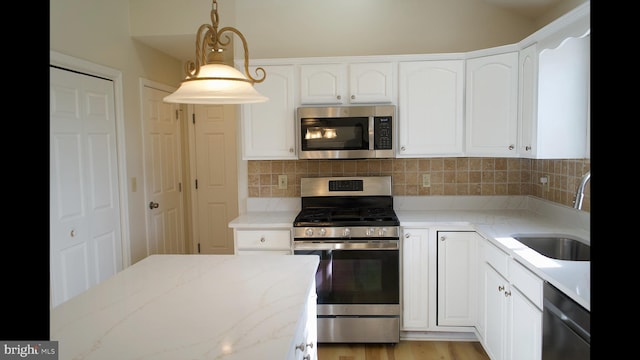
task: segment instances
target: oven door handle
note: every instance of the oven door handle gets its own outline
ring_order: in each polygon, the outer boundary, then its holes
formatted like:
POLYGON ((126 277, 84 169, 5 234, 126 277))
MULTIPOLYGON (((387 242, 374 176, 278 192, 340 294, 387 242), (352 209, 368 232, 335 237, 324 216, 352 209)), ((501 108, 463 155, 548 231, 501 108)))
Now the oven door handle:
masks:
POLYGON ((324 241, 320 242, 316 241, 294 241, 293 249, 296 250, 399 250, 399 240, 388 240, 368 241, 364 241, 335 242, 329 241, 324 241))

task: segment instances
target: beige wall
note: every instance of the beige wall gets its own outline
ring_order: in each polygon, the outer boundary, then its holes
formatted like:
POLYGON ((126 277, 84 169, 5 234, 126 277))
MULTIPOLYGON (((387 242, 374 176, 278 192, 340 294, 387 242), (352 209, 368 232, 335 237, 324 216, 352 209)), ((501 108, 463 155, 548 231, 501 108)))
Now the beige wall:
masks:
MULTIPOLYGON (((443 53, 464 52, 517 43, 550 22, 585 2, 585 0, 560 0, 555 8, 538 19, 530 19, 482 0, 315 0, 311 1, 289 0, 234 0, 236 15, 235 26, 243 32, 248 41, 251 58, 268 58, 335 56, 443 53)), ((223 8, 229 1, 221 0, 218 7, 223 8)))
MULTIPOLYGON (((248 161, 248 192, 250 197, 300 197, 300 178, 305 177, 334 176, 369 176, 392 175, 393 195, 400 196, 463 195, 532 195, 572 207, 576 190, 583 174, 590 170, 590 159, 539 160, 506 158, 461 158, 390 159, 378 160, 314 160, 280 161, 248 161), (278 175, 288 175, 288 189, 278 189, 278 175), (422 187, 422 174, 431 174, 431 187, 422 187), (549 187, 544 190, 538 180, 543 176, 549 176, 549 187)), ((586 190, 582 209, 590 212, 590 187, 588 183, 586 190)))
MULTIPOLYGON (((129 238, 131 245, 132 264, 146 256, 145 214, 143 182, 142 133, 139 83, 142 78, 169 85, 177 85, 182 78, 182 65, 179 61, 131 39, 129 32, 129 0, 50 0, 50 49, 60 53, 108 67, 122 72, 123 90, 123 106, 125 129, 126 157, 126 175, 128 179, 135 177, 139 183, 137 192, 131 192, 127 188, 129 224, 129 238)), ((129 180, 124 186, 128 188, 129 180)))

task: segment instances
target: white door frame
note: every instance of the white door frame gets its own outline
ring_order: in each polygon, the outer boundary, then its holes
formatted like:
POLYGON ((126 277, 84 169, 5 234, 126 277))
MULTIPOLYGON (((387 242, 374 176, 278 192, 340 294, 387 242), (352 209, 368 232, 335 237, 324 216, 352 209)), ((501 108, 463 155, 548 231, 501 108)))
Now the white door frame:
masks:
POLYGON ((116 131, 117 138, 116 143, 118 155, 117 159, 118 171, 118 176, 120 184, 119 188, 120 214, 123 269, 131 265, 131 260, 128 215, 127 177, 126 168, 125 145, 125 132, 123 102, 123 85, 122 72, 118 70, 59 53, 50 49, 50 65, 58 66, 64 68, 86 74, 97 76, 113 81, 114 85, 114 99, 115 103, 116 131))

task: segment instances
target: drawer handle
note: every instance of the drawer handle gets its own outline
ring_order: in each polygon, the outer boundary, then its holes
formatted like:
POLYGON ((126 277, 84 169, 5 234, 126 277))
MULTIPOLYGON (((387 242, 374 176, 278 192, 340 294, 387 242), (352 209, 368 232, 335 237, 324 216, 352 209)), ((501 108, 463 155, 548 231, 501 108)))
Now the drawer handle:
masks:
POLYGON ((264 243, 266 240, 264 236, 261 236, 260 241, 262 243, 264 243))

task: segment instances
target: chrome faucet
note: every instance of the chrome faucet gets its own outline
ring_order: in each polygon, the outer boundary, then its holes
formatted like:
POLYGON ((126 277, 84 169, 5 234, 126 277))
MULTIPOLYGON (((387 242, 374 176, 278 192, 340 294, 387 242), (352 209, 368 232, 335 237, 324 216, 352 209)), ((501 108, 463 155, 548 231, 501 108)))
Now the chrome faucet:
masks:
POLYGON ((590 171, 588 171, 588 172, 584 174, 578 187, 575 198, 573 207, 580 210, 582 207, 582 205, 586 183, 590 180, 590 171))

